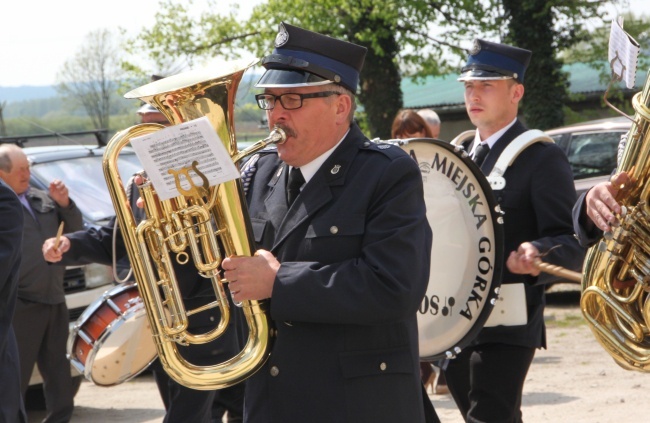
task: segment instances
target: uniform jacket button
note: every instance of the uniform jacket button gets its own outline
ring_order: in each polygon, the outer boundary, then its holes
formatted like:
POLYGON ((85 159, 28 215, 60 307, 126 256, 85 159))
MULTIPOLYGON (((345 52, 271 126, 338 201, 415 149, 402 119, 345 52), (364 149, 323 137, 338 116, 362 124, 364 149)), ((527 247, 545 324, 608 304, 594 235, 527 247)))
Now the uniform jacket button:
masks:
POLYGON ((277 366, 272 366, 270 369, 270 375, 274 377, 279 375, 279 370, 277 366))
POLYGON ((379 369, 382 371, 385 371, 387 368, 387 364, 384 362, 383 362, 379 365, 379 369))
POLYGON ((337 226, 333 226, 331 227, 330 228, 330 233, 333 234, 337 234, 339 230, 337 226))

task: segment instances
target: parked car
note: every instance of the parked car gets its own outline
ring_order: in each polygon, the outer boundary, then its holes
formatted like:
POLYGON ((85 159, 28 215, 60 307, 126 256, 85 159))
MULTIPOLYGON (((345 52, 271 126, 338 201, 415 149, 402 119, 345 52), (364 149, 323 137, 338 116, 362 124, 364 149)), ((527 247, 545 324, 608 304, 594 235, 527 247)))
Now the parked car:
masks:
MULTIPOLYGON (((31 185, 47 191, 50 181, 57 178, 62 180, 68 187, 70 198, 74 200, 82 214, 85 227, 97 227, 107 223, 115 214, 102 171, 102 160, 104 149, 96 146, 80 145, 58 145, 23 148, 31 164, 31 185)), ((87 307, 113 286, 114 281, 112 267, 98 264, 91 264, 82 266, 69 266, 65 271, 64 286, 71 327, 87 307)), ((37 368, 35 367, 25 401, 28 408, 36 409, 45 407, 42 389, 42 380, 37 368)), ((119 165, 122 178, 125 182, 134 173, 141 169, 140 162, 132 150, 124 148, 120 156, 119 165)), ((71 367, 77 390, 83 378, 77 370, 71 367)))
POLYGON ((618 147, 621 137, 630 129, 632 122, 624 116, 590 121, 545 131, 566 153, 573 171, 575 185, 578 195, 600 182, 608 180, 612 171, 616 166, 618 147))
POLYGON ((598 183, 606 181, 610 178, 611 173, 617 164, 618 146, 622 135, 626 134, 631 127, 632 121, 623 116, 590 121, 545 131, 566 153, 572 168, 575 186, 578 196, 598 183))

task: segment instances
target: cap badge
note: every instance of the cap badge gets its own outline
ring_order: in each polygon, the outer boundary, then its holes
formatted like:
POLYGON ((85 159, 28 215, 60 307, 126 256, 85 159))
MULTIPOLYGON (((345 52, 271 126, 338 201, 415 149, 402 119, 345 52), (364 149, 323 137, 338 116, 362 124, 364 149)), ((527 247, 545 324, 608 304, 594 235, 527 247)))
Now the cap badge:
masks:
POLYGON ((281 47, 287 43, 289 39, 289 35, 284 25, 281 24, 277 35, 275 41, 275 47, 277 48, 281 47))
POLYGON ((469 53, 470 55, 474 55, 478 54, 481 50, 481 46, 478 40, 475 39, 472 47, 469 53))

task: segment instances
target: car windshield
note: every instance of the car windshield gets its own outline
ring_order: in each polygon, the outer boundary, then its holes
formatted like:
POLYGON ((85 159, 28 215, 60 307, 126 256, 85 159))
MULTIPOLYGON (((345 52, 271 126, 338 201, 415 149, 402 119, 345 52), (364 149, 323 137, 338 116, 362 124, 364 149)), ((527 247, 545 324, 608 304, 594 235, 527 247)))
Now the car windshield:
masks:
POLYGON ((616 167, 617 150, 621 135, 626 132, 609 131, 611 132, 600 132, 573 134, 570 143, 567 154, 568 159, 571 164, 575 180, 598 176, 607 175, 616 167))
MULTIPOLYGON (((102 155, 97 155, 35 164, 31 169, 32 175, 47 185, 54 179, 60 179, 64 181, 70 192, 70 196, 85 217, 94 222, 99 222, 110 219, 115 213, 113 205, 109 195, 102 169, 102 155)), ((127 181, 135 173, 142 169, 136 154, 121 154, 118 162, 118 166, 122 180, 127 181)))

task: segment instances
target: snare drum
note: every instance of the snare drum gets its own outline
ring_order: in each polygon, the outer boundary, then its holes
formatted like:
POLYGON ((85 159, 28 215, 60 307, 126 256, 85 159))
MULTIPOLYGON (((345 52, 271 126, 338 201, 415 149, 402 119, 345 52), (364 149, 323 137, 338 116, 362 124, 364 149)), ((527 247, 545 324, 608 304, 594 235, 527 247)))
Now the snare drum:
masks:
POLYGON ((68 338, 67 352, 73 366, 89 380, 100 386, 110 386, 122 383, 138 375, 156 358, 157 352, 144 306, 135 283, 131 283, 117 286, 106 292, 88 307, 77 320, 68 338))
POLYGON ((486 178, 462 149, 440 140, 426 139, 390 140, 387 142, 400 145, 418 164, 422 173, 427 216, 433 235, 429 284, 418 314, 420 356, 423 361, 433 361, 446 357, 451 358, 473 339, 485 323, 497 298, 503 262, 503 232, 496 202, 486 178))

